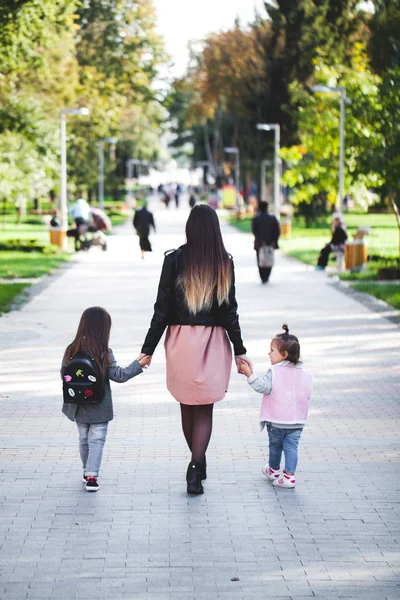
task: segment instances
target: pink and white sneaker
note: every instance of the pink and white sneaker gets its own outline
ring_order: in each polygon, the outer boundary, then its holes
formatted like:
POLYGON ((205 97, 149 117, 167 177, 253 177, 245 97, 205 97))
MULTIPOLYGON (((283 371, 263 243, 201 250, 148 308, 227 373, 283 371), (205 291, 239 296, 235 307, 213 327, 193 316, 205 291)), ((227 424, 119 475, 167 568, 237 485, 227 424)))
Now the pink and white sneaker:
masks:
POLYGON ((295 476, 293 475, 288 475, 284 470, 282 474, 278 479, 274 480, 272 485, 277 487, 290 488, 294 488, 295 486, 295 476))
POLYGON ((262 471, 265 476, 271 481, 274 481, 279 478, 281 474, 281 470, 275 470, 271 468, 267 463, 263 468, 262 471))

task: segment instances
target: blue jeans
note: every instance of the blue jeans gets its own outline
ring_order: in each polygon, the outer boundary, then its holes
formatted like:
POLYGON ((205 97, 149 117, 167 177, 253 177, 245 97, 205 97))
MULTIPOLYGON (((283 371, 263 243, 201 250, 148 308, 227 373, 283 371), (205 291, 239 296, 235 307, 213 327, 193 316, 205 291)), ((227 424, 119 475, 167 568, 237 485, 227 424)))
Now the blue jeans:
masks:
POLYGON ((82 462, 83 470, 85 475, 97 477, 100 469, 103 451, 107 433, 108 423, 85 424, 77 422, 77 426, 79 435, 79 445, 80 455, 82 462))
POLYGON ((285 471, 289 473, 295 473, 298 461, 298 446, 300 438, 302 432, 302 428, 294 429, 282 429, 274 427, 270 424, 267 424, 267 428, 269 439, 269 465, 273 470, 278 470, 280 467, 282 452, 284 452, 285 460, 285 471))

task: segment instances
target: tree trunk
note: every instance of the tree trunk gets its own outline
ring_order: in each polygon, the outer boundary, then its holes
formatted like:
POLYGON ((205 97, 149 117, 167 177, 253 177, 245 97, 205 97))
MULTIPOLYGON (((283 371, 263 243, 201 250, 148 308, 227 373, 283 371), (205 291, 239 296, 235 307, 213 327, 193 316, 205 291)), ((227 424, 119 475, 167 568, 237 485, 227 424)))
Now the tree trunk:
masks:
POLYGON ((389 197, 392 207, 394 214, 395 214, 398 228, 399 238, 399 257, 400 255, 400 218, 399 209, 397 205, 393 195, 389 191, 389 197))
POLYGON ((216 173, 216 172, 213 155, 212 153, 209 135, 208 124, 206 119, 203 126, 204 132, 205 154, 206 152, 207 161, 209 161, 212 171, 214 177, 216 173))

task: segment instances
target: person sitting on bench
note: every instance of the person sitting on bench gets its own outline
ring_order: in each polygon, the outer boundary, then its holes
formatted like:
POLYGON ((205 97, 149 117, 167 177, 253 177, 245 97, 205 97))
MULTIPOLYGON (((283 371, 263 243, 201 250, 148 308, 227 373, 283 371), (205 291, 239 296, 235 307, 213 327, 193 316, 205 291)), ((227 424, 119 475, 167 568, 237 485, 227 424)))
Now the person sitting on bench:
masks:
POLYGON ((324 246, 320 252, 316 269, 319 270, 324 270, 328 264, 329 254, 332 252, 344 252, 344 248, 347 238, 347 234, 344 227, 341 217, 336 216, 333 221, 333 232, 332 237, 330 242, 324 246))

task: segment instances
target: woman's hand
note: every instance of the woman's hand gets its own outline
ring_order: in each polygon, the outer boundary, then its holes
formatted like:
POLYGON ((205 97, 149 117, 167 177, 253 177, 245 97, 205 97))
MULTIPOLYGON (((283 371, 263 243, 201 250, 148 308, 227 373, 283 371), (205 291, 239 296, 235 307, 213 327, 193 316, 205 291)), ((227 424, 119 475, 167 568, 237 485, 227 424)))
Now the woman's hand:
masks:
POLYGON ((137 359, 142 368, 146 368, 151 365, 152 356, 141 353, 137 359))
POLYGON ((238 372, 246 376, 246 377, 250 377, 252 375, 253 371, 252 367, 246 362, 243 361, 238 367, 238 372))
POLYGON ((251 362, 247 356, 245 355, 241 355, 243 356, 235 356, 235 362, 237 367, 238 373, 245 374, 241 369, 243 365, 247 365, 247 366, 250 370, 250 374, 252 374, 253 370, 253 366, 251 362))

